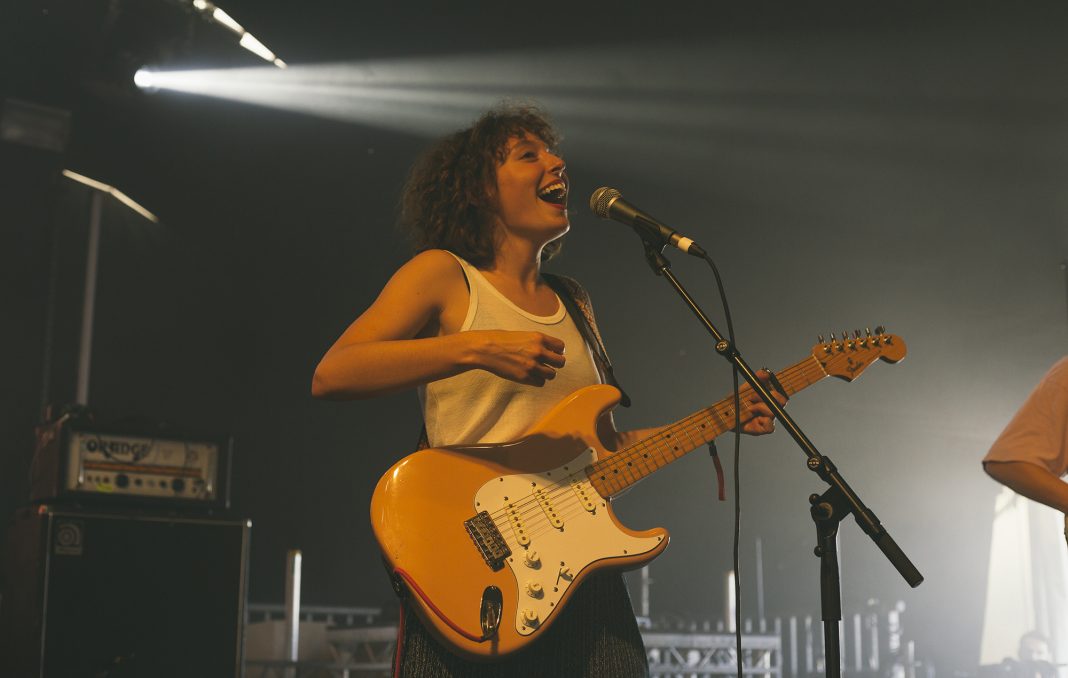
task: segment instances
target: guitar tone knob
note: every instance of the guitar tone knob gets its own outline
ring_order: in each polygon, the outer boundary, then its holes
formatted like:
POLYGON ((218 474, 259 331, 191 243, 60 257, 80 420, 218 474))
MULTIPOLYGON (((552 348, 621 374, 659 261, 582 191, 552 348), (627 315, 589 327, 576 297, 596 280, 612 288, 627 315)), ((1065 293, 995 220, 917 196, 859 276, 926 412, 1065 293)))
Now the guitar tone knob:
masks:
POLYGON ((527 550, 525 557, 525 564, 530 567, 536 567, 540 562, 540 558, 537 552, 533 550, 527 550))
POLYGON ((543 594, 543 588, 541 584, 535 581, 528 581, 526 584, 526 591, 529 596, 533 598, 540 598, 543 594))
POLYGON ((522 617, 524 622, 529 626, 533 626, 537 624, 539 617, 537 612, 531 609, 527 608, 522 611, 522 617))

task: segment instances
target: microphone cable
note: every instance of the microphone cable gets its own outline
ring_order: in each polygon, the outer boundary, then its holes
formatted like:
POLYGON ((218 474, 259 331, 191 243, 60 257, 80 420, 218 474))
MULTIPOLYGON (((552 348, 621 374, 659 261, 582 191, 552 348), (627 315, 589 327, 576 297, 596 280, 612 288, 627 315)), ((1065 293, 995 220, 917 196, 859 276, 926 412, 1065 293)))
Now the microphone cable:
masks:
MULTIPOLYGON (((740 493, 741 489, 740 480, 741 408, 739 386, 739 371, 737 365, 732 364, 732 377, 734 393, 734 434, 733 477, 735 497, 734 502, 733 541, 732 567, 734 572, 734 585, 735 607, 734 611, 736 664, 737 678, 743 678, 742 631, 742 606, 740 566, 740 518, 741 508, 740 493)), ((714 276, 723 308, 728 337, 733 350, 736 346, 736 342, 732 319, 723 281, 717 267, 709 255, 705 254, 702 258, 709 266, 714 276)))

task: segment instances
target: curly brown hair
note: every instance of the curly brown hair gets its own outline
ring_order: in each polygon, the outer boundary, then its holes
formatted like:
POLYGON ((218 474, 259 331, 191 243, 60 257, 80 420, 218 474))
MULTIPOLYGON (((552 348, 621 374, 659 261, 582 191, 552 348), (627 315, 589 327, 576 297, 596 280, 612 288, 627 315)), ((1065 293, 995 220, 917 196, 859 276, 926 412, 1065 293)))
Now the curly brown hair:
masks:
MULTIPOLYGON (((494 222, 495 206, 490 198, 490 188, 495 186, 497 167, 504 160, 509 139, 527 134, 533 135, 549 146, 558 145, 560 138, 544 111, 533 105, 502 104, 484 113, 472 126, 444 137, 422 154, 412 167, 401 197, 399 225, 406 230, 416 252, 437 248, 450 250, 478 267, 491 266, 495 257, 494 222)), ((541 256, 544 262, 561 249, 561 238, 545 245, 541 256)))

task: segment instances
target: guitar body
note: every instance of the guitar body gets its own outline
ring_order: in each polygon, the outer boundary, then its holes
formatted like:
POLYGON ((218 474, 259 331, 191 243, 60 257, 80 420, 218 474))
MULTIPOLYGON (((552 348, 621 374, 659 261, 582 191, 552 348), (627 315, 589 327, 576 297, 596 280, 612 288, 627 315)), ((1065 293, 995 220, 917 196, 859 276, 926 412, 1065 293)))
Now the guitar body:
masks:
MULTIPOLYGON (((527 647, 554 623, 580 583, 599 569, 632 569, 648 563, 666 548, 669 540, 666 530, 632 531, 617 522, 609 498, 753 416, 754 391, 747 385, 716 403, 612 454, 606 451, 597 434, 599 420, 619 402, 620 392, 607 384, 582 388, 564 399, 518 441, 504 444, 427 449, 403 458, 380 479, 371 501, 371 524, 395 584, 408 590, 412 608, 445 646, 472 659, 491 660, 527 647)), ((874 361, 899 362, 906 354, 904 341, 879 329, 818 343, 807 358, 778 372, 777 388, 789 396, 831 375, 852 382, 874 361)))
POLYGON ((597 420, 619 402, 619 391, 610 386, 596 385, 574 392, 551 411, 522 438, 512 443, 422 450, 403 458, 380 479, 371 501, 371 524, 390 571, 400 574, 407 583, 412 607, 433 634, 461 655, 484 661, 512 653, 534 642, 557 618, 579 584, 594 572, 606 568, 630 569, 644 565, 665 550, 669 540, 666 530, 632 531, 618 522, 609 502, 592 487, 585 472, 589 464, 608 455, 597 435, 597 420), (488 560, 468 525, 482 511, 490 530, 501 538, 510 555, 488 560), (482 642, 482 603, 487 587, 497 587, 503 596, 499 626, 492 638, 482 642))

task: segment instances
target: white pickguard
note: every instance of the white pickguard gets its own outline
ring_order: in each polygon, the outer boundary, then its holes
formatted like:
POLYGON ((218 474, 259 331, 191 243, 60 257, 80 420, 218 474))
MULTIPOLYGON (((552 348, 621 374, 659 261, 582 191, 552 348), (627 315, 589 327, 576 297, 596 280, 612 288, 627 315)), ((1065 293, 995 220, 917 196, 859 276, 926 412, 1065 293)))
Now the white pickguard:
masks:
POLYGON ((596 460, 592 447, 563 466, 544 472, 497 477, 483 485, 475 495, 475 512, 487 511, 493 518, 513 554, 506 561, 517 582, 516 630, 521 635, 529 635, 547 620, 579 573, 592 563, 603 559, 645 553, 655 548, 663 537, 634 537, 620 531, 608 514, 606 502, 589 483, 584 468, 596 460), (531 554, 537 559, 530 563, 531 554))

